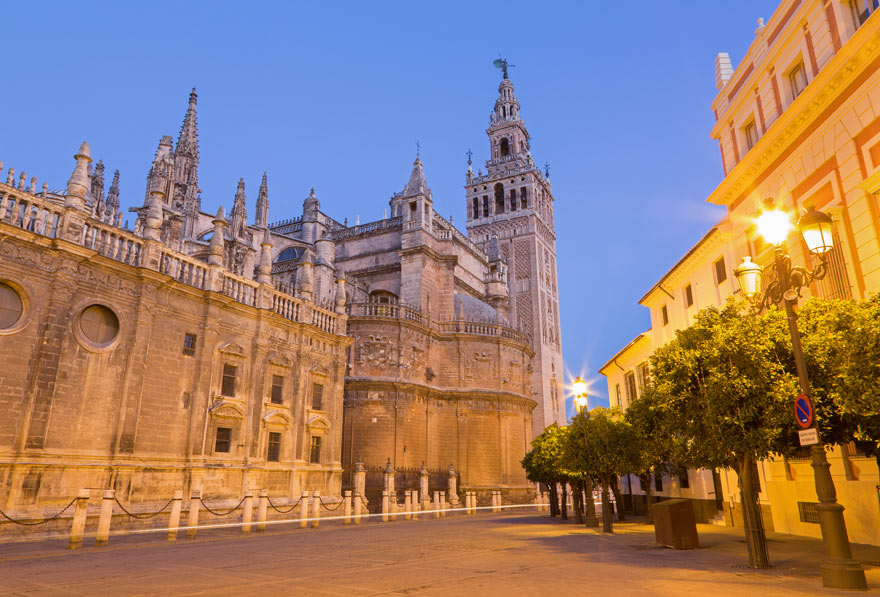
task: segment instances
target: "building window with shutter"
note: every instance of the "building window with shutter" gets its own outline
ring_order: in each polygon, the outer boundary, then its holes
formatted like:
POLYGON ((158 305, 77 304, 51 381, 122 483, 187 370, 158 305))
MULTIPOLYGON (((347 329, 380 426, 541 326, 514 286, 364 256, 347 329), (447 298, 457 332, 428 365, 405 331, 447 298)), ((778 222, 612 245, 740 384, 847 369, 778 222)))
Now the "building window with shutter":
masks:
POLYGON ((868 18, 872 14, 878 9, 878 0, 849 0, 849 7, 853 22, 854 28, 858 29, 868 18))
POLYGON ((231 397, 235 397, 235 390, 237 370, 237 366, 228 364, 225 364, 223 369, 221 391, 221 396, 231 397))
POLYGON ((321 460, 321 455, 322 437, 318 436, 312 436, 310 442, 310 463, 316 464, 320 464, 321 460))
POLYGON ((788 76, 790 90, 792 95, 792 99, 796 99, 806 87, 808 82, 805 68, 803 62, 801 62, 790 70, 788 76))
POLYGON ((745 125, 742 130, 746 148, 749 150, 753 148, 757 144, 758 140, 758 133, 756 125, 754 121, 752 121, 745 125))
POLYGON ((637 397, 637 390, 635 377, 634 372, 630 371, 625 374, 625 382, 627 394, 627 401, 630 405, 637 397))
POLYGON ((715 273, 716 277, 716 284, 720 284, 727 280, 727 274, 724 257, 722 255, 718 260, 714 262, 715 273))
POLYGON ((661 317, 663 325, 668 325, 669 321, 668 310, 666 305, 661 306, 661 317))
POLYGON ((694 304, 692 286, 693 285, 689 284, 685 287, 684 292, 685 305, 687 309, 694 304))
POLYGON ((231 428, 218 427, 216 430, 214 453, 229 453, 231 449, 232 432, 231 428))
POLYGON ((273 462, 277 462, 280 460, 281 442, 281 432, 269 432, 268 436, 267 453, 267 461, 273 462))
POLYGON ((313 383, 312 404, 312 409, 317 410, 322 410, 323 404, 323 385, 321 384, 313 383))
POLYGON ((271 403, 276 404, 283 404, 283 386, 284 378, 279 375, 272 375, 271 398, 271 403))

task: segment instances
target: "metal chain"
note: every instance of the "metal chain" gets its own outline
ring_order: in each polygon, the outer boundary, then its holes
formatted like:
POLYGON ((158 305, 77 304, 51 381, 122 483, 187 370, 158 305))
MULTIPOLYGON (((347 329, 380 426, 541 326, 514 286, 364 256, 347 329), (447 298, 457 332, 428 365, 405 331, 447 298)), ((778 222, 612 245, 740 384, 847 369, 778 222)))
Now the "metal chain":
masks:
POLYGON ((359 495, 361 501, 363 506, 368 506, 368 502, 364 497, 363 495, 359 495))
POLYGON ((120 502, 118 498, 114 497, 115 502, 122 510, 128 516, 136 519, 140 519, 144 520, 152 518, 163 512, 174 500, 174 497, 170 500, 158 511, 153 513, 145 514, 135 514, 126 509, 124 505, 120 502))
POLYGON ((323 496, 319 496, 319 500, 322 506, 328 511, 333 511, 338 510, 340 506, 345 502, 342 501, 338 502, 335 507, 331 508, 329 507, 324 503, 323 496))
POLYGON ((213 515, 218 516, 225 516, 232 513, 240 507, 248 496, 244 496, 241 500, 237 505, 225 512, 218 512, 211 509, 200 497, 199 500, 206 510, 213 515))
POLYGON ((44 524, 57 519, 68 509, 75 503, 78 498, 73 498, 63 509, 53 516, 37 522, 25 522, 13 519, 0 509, 0 516, 15 524, 23 526, 36 526, 44 524))
POLYGON ((283 514, 289 513, 295 509, 297 505, 299 505, 303 497, 300 497, 295 503, 291 505, 289 509, 285 510, 281 510, 272 503, 271 498, 267 497, 268 502, 269 506, 277 512, 283 514))

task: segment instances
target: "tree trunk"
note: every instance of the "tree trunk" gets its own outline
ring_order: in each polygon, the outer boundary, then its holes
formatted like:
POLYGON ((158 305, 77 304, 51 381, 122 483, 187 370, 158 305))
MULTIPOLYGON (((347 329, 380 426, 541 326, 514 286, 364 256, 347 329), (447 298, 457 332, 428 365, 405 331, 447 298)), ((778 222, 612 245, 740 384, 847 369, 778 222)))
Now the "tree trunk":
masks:
POLYGON ((611 478, 611 489, 615 499, 617 512, 619 521, 624 521, 625 519, 624 506, 619 486, 619 479, 616 475, 611 478))
POLYGON ((651 493, 653 476, 649 470, 645 475, 645 486, 642 488, 645 494, 645 498, 647 521, 649 524, 653 524, 653 511, 651 505, 651 493))
POLYGON ((752 465, 755 459, 749 454, 737 455, 738 475, 738 481, 741 497, 746 540, 750 564, 752 568, 766 569, 771 567, 763 521, 756 493, 754 490, 752 465))
POLYGON ((550 513, 551 517, 557 516, 559 512, 557 489, 556 483, 548 483, 547 485, 550 502, 550 513))
POLYGON ((567 502, 567 482, 563 481, 561 484, 562 497, 561 502, 561 511, 560 520, 568 520, 567 509, 568 511, 567 502))
POLYGON ((603 527, 602 531, 605 533, 613 533, 612 524, 612 515, 610 502, 608 494, 610 483, 610 478, 606 477, 602 479, 602 496, 601 494, 603 517, 603 527))
POLYGON ((596 516, 595 502, 593 496, 593 484, 592 479, 588 474, 585 480, 586 518, 585 523, 587 527, 594 528, 598 526, 598 522, 596 516))
POLYGON ((573 497, 573 504, 575 511, 577 524, 583 524, 583 506, 582 487, 583 483, 580 479, 574 482, 572 499, 573 497))

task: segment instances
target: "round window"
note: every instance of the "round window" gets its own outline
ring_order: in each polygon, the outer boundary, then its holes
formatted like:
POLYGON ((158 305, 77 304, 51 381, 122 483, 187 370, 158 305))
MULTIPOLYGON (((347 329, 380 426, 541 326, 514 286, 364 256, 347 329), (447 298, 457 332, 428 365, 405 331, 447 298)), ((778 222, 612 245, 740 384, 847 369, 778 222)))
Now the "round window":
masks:
POLYGON ((101 346, 105 346, 111 343, 116 337, 119 331, 119 320, 113 311, 102 305, 91 305, 84 310, 80 317, 80 328, 84 337, 96 345, 101 346))
POLYGON ((0 330, 11 328, 21 318, 24 308, 22 300, 18 293, 10 286, 4 283, 0 282, 0 330))

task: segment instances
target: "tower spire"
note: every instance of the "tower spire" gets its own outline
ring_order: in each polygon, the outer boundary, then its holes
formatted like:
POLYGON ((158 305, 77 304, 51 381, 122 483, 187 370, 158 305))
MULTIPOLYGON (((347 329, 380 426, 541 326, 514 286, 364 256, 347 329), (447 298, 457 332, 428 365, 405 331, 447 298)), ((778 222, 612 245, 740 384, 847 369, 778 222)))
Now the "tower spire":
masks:
POLYGON ((232 235, 238 237, 244 237, 247 224, 245 184, 241 177, 238 183, 233 206, 231 213, 232 225, 232 235))
POLYGON ((188 106, 174 152, 174 183, 173 196, 169 202, 172 206, 185 212, 192 223, 193 217, 200 211, 200 190, 198 186, 199 147, 198 140, 197 111, 197 96, 195 86, 190 93, 188 106))
POLYGON ((268 214, 269 204, 268 197, 267 174, 264 172, 261 183, 256 204, 255 226, 264 228, 268 226, 268 214))
POLYGON ((107 194, 106 204, 107 212, 114 215, 119 212, 120 207, 119 194, 119 170, 117 169, 114 173, 110 187, 107 194))

